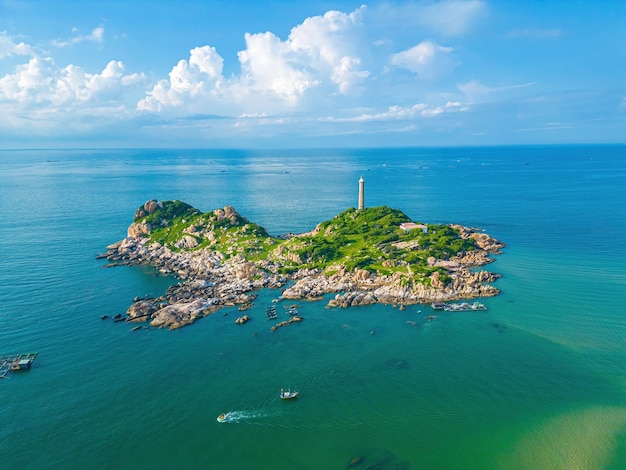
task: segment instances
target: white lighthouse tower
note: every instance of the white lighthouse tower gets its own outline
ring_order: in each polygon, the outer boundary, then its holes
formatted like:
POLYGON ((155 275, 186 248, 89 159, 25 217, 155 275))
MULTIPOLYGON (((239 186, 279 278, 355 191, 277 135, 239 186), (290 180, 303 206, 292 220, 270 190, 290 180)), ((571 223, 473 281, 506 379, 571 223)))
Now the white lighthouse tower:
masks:
POLYGON ((362 210, 365 208, 364 203, 364 180, 362 176, 361 175, 359 182, 359 189, 358 206, 358 210, 362 210))

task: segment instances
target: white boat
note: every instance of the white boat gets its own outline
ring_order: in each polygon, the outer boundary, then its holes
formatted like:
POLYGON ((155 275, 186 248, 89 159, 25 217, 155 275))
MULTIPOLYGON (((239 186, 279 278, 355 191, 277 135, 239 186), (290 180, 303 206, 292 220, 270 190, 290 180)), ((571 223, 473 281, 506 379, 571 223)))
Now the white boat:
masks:
POLYGON ((281 388, 280 398, 284 400, 292 399, 297 397, 299 392, 297 391, 292 392, 289 390, 285 391, 282 389, 281 388))
POLYGON ((217 421, 221 423, 226 422, 227 422, 230 414, 230 412, 221 414, 217 417, 217 421))

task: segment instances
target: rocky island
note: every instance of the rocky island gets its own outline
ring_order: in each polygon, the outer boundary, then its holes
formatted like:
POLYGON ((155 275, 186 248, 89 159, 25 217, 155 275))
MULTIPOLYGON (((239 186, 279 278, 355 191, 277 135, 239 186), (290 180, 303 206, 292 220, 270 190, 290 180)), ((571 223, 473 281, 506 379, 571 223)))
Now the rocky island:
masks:
POLYGON ((327 303, 327 307, 347 307, 378 303, 406 305, 495 296, 500 291, 490 284, 498 278, 499 274, 472 269, 493 262, 492 254, 498 254, 504 244, 477 229, 448 224, 420 224, 412 222, 403 212, 385 206, 345 210, 330 220, 318 224, 310 233, 272 236, 262 227, 246 219, 230 206, 204 213, 184 202, 149 200, 138 209, 124 239, 107 247, 107 252, 98 257, 108 259, 107 267, 121 265, 151 265, 161 274, 176 277, 181 282, 170 287, 165 294, 157 298, 136 298, 127 312, 126 321, 147 321, 151 326, 177 329, 226 306, 239 306, 240 311, 248 308, 256 297, 255 292, 263 288, 280 289, 282 299, 321 300, 328 294, 336 294, 327 303))

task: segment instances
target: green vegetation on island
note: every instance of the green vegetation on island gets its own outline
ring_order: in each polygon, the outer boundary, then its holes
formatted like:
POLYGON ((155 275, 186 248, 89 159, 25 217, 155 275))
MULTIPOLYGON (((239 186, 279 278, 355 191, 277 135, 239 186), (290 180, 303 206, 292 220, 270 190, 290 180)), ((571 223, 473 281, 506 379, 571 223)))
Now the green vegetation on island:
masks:
POLYGON ((432 260, 449 260, 477 249, 476 239, 468 236, 457 226, 442 224, 424 224, 402 229, 401 224, 412 223, 411 219, 401 211, 384 206, 361 209, 349 208, 328 221, 320 223, 313 231, 304 234, 279 237, 269 235, 266 229, 246 219, 229 206, 204 213, 181 201, 150 201, 138 209, 135 216, 132 235, 145 237, 176 252, 187 251, 208 250, 221 253, 226 259, 238 256, 249 262, 271 262, 278 271, 286 274, 305 268, 319 270, 328 277, 339 271, 365 270, 378 276, 390 276, 400 272, 408 280, 428 285, 436 272, 438 280, 445 285, 451 280, 448 271, 432 260))

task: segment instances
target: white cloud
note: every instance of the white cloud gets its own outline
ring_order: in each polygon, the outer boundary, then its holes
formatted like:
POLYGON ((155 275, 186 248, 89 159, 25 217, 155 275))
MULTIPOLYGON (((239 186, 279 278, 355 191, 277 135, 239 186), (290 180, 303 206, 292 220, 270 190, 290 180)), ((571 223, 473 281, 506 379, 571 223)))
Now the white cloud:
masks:
POLYGON ((444 74, 448 73, 458 64, 452 56, 453 48, 441 46, 431 41, 424 41, 409 49, 393 55, 391 59, 392 64, 403 67, 415 73, 420 77, 426 79, 434 79, 444 74))
POLYGON ((12 38, 8 36, 6 32, 0 32, 0 60, 6 57, 17 55, 32 55, 32 48, 28 45, 23 42, 16 43, 12 38))
POLYGON ((223 60, 216 51, 215 48, 206 46, 196 48, 190 51, 190 57, 189 64, 197 67, 199 71, 207 75, 209 79, 216 80, 221 77, 223 68, 223 60))
MULTIPOLYGON (((237 53, 241 73, 224 77, 224 60, 214 47, 207 45, 191 49, 188 56, 173 65, 167 77, 157 81, 141 96, 140 85, 146 83, 143 74, 128 74, 120 61, 112 60, 99 72, 91 74, 78 65, 58 66, 52 58, 35 54, 29 46, 0 33, 0 54, 30 53, 31 59, 0 79, 0 102, 7 111, 0 121, 15 127, 21 119, 50 119, 46 126, 61 127, 68 121, 75 126, 100 117, 130 118, 146 112, 158 114, 169 129, 234 129, 243 130, 262 126, 313 125, 332 108, 334 122, 409 121, 467 109, 467 105, 451 100, 445 104, 418 103, 411 106, 390 106, 382 112, 362 112, 364 95, 368 105, 376 103, 380 94, 382 100, 396 83, 393 74, 404 68, 429 81, 451 71, 457 64, 453 49, 428 40, 392 56, 371 35, 365 20, 372 21, 364 5, 351 12, 329 11, 322 15, 309 17, 291 29, 285 40, 270 32, 244 34, 245 48, 237 53), (232 116, 233 119, 215 120, 220 116, 232 116), (396 68, 386 69, 392 63, 396 68)), ((99 43, 104 42, 104 28, 100 26, 84 36, 74 29, 72 39, 53 43, 59 48, 88 41, 99 43)), ((402 88, 406 95, 393 88, 394 101, 414 100, 420 87, 402 88)), ((429 9, 420 4, 425 17, 435 18, 443 9, 429 9)), ((446 7, 456 2, 443 2, 446 7)), ((436 101, 443 102, 441 93, 436 101)), ((482 2, 468 2, 475 6, 482 2)), ((392 41, 384 44, 394 47, 392 41)))
MULTIPOLYGON (((207 45, 190 49, 188 57, 173 65, 167 77, 157 81, 140 98, 144 75, 127 73, 121 61, 112 60, 99 72, 91 74, 78 65, 58 66, 51 57, 36 55, 28 45, 20 44, 5 34, 0 36, 0 52, 6 55, 29 51, 31 59, 0 79, 0 101, 7 112, 0 119, 0 126, 17 128, 27 120, 47 129, 78 128, 100 119, 120 120, 136 117, 138 111, 159 114, 159 127, 173 130, 192 129, 204 132, 245 132, 253 128, 284 128, 298 125, 311 126, 321 121, 336 122, 397 121, 410 126, 416 120, 467 109, 461 102, 451 100, 444 104, 417 103, 411 106, 390 106, 382 112, 362 112, 363 96, 367 96, 366 103, 378 106, 378 93, 384 99, 390 86, 395 87, 393 74, 403 67, 425 79, 435 79, 457 66, 452 49, 430 41, 424 41, 409 49, 391 56, 371 39, 365 23, 367 8, 363 6, 351 12, 329 11, 322 15, 310 17, 294 27, 284 41, 272 32, 244 34, 245 48, 237 54, 241 73, 224 77, 224 60, 215 48, 207 45), (328 114, 328 108, 339 118, 318 118, 328 114), (385 71, 390 62, 397 67, 385 71), (215 119, 230 115, 234 119, 215 119)), ((59 48, 86 41, 103 42, 105 28, 97 27, 89 35, 79 35, 76 29, 71 40, 54 42, 59 48)), ((409 96, 393 91, 394 101, 412 100, 419 87, 411 86, 409 96)), ((440 96, 435 101, 446 102, 440 96)))
POLYGON ((331 81, 336 84, 340 93, 347 93, 352 86, 367 78, 369 71, 360 69, 361 61, 360 55, 363 44, 362 20, 367 7, 363 6, 348 14, 337 11, 329 11, 322 16, 318 16, 306 19, 302 24, 293 28, 287 42, 289 49, 298 56, 299 67, 303 68, 310 66, 325 79, 330 77, 331 81))
POLYGON ((359 66, 361 62, 360 58, 344 56, 340 60, 339 65, 335 67, 331 76, 332 81, 338 84, 339 93, 344 94, 348 93, 351 87, 363 81, 369 76, 370 72, 365 70, 359 70, 359 66))
MULTIPOLYGON (((90 42, 101 43, 104 41, 104 26, 98 26, 92 30, 90 34, 84 35, 79 35, 75 36, 68 40, 57 40, 53 41, 53 45, 60 48, 66 47, 86 41, 90 42)), ((76 33, 78 32, 77 28, 73 28, 72 32, 76 33)))
POLYGON ((417 103, 411 106, 406 107, 395 105, 391 106, 385 111, 377 113, 363 113, 355 117, 343 118, 327 117, 323 120, 337 122, 359 122, 382 121, 393 121, 404 120, 408 121, 417 119, 421 117, 426 117, 433 116, 445 113, 465 111, 469 110, 470 107, 460 102, 447 102, 447 104, 433 107, 425 103, 417 103))
POLYGON ((467 33, 479 17, 485 14, 486 10, 486 2, 482 0, 451 0, 433 3, 429 3, 424 6, 419 17, 422 23, 431 27, 448 36, 457 36, 467 33))
POLYGON ((319 84, 319 80, 316 79, 311 66, 303 67, 297 49, 293 47, 293 43, 283 42, 276 36, 269 32, 258 34, 246 34, 245 37, 247 49, 238 53, 242 69, 242 77, 249 86, 262 93, 272 93, 293 103, 309 89, 319 84))
POLYGON ((496 87, 490 87, 477 80, 473 80, 465 83, 458 84, 457 87, 461 92, 465 94, 469 102, 473 103, 483 101, 491 94, 511 90, 529 87, 537 84, 537 82, 531 82, 520 84, 508 85, 496 87))
POLYGON ((27 129, 34 135, 38 133, 54 133, 82 132, 94 128, 96 121, 104 119, 103 123, 109 123, 132 116, 125 103, 127 99, 125 95, 145 82, 144 74, 127 74, 121 61, 110 61, 100 73, 88 73, 80 67, 72 64, 62 67, 57 66, 52 58, 33 56, 27 63, 18 65, 13 73, 0 77, 0 101, 3 111, 0 115, 0 128, 11 129, 18 134, 27 129))
POLYGON ((223 60, 214 47, 204 46, 191 49, 189 60, 180 60, 177 65, 172 68, 168 80, 161 80, 147 93, 147 97, 138 102, 137 108, 141 110, 157 112, 168 106, 180 106, 202 94, 209 96, 212 90, 219 90, 219 86, 223 81, 222 73, 223 67, 223 60))
POLYGON ((310 17, 292 29, 287 40, 283 41, 272 32, 245 34, 246 49, 238 53, 241 70, 241 75, 226 79, 222 75, 222 59, 212 47, 206 46, 192 50, 189 60, 182 60, 170 71, 169 80, 160 80, 137 105, 138 110, 158 112, 174 108, 192 107, 195 111, 212 112, 225 108, 227 102, 230 114, 271 112, 297 106, 314 90, 322 95, 347 94, 369 77, 370 72, 364 68, 360 53, 363 42, 362 17, 365 7, 361 7, 348 14, 337 11, 330 11, 321 16, 310 17))
POLYGON ((0 101, 10 101, 33 104, 38 103, 49 103, 57 105, 94 100, 104 93, 110 91, 116 91, 121 87, 131 86, 143 81, 143 75, 139 74, 124 75, 124 65, 118 61, 110 61, 101 73, 91 74, 74 65, 69 65, 63 68, 58 68, 51 58, 42 58, 35 56, 28 63, 17 66, 15 73, 6 75, 0 78, 0 101))
POLYGON ((469 110, 469 106, 466 104, 456 101, 452 102, 449 101, 445 104, 445 108, 450 110, 457 111, 465 111, 469 110))

